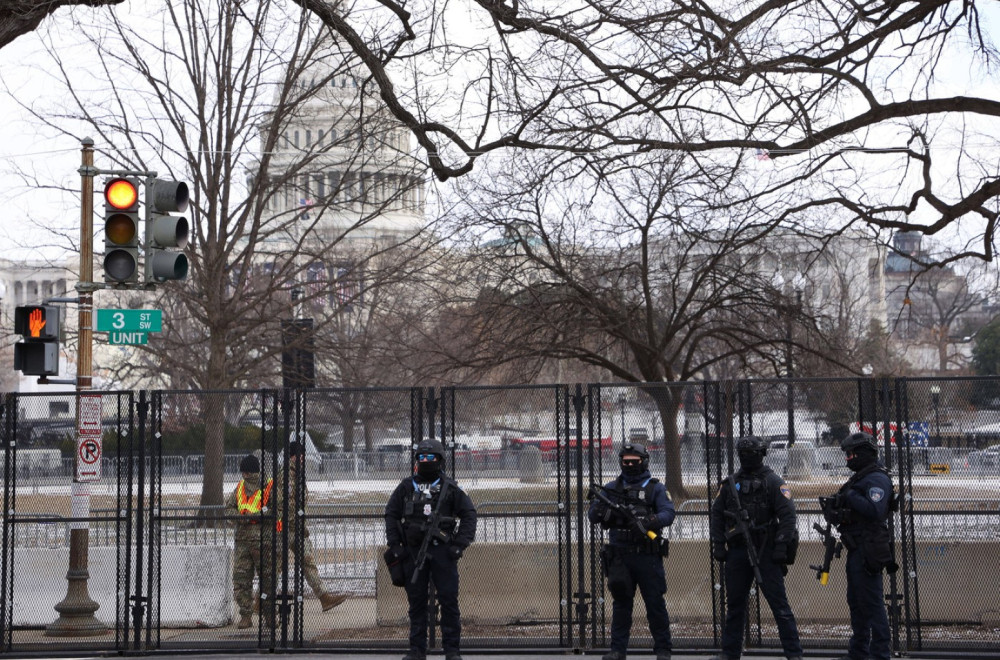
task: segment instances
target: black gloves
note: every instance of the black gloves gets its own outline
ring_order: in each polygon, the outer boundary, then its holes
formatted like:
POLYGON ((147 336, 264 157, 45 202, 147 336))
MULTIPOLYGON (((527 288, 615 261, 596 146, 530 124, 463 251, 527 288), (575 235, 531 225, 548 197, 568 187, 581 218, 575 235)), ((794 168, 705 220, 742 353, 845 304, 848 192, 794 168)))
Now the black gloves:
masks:
POLYGON ((721 542, 712 542, 712 555, 714 559, 721 562, 726 560, 727 556, 727 551, 726 544, 721 542))
POLYGON ((448 552, 449 556, 452 560, 457 561, 463 556, 464 550, 463 548, 456 545, 449 545, 448 552))
POLYGON ((640 521, 643 526, 646 530, 655 530, 660 528, 659 520, 657 514, 650 514, 642 519, 640 521))
POLYGON ((824 518, 827 522, 835 525, 839 525, 849 521, 851 510, 847 502, 846 496, 842 493, 838 493, 828 497, 820 497, 820 503, 824 518))
POLYGON ((788 552, 788 546, 783 543, 775 544, 772 553, 772 560, 777 564, 787 565, 787 564, 791 563, 788 552))

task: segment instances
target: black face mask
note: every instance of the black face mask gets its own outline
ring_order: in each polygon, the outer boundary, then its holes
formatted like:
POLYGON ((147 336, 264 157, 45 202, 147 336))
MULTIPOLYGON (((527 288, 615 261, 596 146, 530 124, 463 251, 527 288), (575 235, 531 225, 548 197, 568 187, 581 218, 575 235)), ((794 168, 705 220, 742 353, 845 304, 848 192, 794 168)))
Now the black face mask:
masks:
POLYGON ((622 465, 621 468, 623 474, 627 477, 637 477, 643 474, 647 468, 641 463, 634 465, 622 465))
POLYGON ((851 471, 856 472, 866 467, 875 462, 876 458, 876 455, 870 451, 865 450, 861 450, 856 452, 854 456, 847 460, 847 466, 851 471))
POLYGON ((441 469, 441 461, 436 460, 434 461, 430 461, 418 462, 417 467, 417 472, 418 476, 425 480, 434 480, 440 475, 441 469))
POLYGON ((763 455, 757 452, 740 452, 739 457, 741 468, 745 471, 749 472, 757 470, 761 468, 763 464, 763 455))

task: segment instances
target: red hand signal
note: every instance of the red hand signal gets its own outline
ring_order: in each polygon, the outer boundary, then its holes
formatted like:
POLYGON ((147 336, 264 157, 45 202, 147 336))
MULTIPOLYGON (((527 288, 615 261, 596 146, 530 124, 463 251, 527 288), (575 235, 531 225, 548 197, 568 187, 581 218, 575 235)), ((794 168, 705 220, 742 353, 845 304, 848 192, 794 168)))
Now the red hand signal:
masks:
POLYGON ((43 311, 37 308, 31 312, 29 316, 29 329, 31 337, 41 337, 41 331, 47 323, 43 318, 43 311))

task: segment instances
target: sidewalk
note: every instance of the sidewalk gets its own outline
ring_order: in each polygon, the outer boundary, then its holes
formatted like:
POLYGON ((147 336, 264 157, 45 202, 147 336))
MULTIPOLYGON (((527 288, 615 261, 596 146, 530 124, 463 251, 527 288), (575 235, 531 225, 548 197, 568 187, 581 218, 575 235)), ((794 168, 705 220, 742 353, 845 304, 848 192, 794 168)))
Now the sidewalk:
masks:
MULTIPOLYGON (((239 631, 234 624, 216 628, 161 629, 161 650, 143 656, 159 659, 244 660, 250 657, 265 655, 276 658, 312 660, 400 660, 405 652, 405 626, 377 626, 383 640, 397 640, 400 651, 368 651, 363 648, 335 652, 310 650, 270 652, 266 649, 250 650, 257 643, 258 631, 256 617, 253 629, 239 631), (245 645, 248 650, 236 652, 225 647, 245 645), (178 646, 188 647, 192 650, 178 650, 178 646)), ((340 636, 328 637, 332 631, 347 631, 363 622, 366 630, 370 633, 375 610, 373 598, 352 598, 330 612, 321 612, 317 599, 307 598, 305 602, 303 622, 305 644, 331 645, 340 636)), ((525 646, 505 649, 501 641, 496 648, 468 648, 462 654, 468 660, 569 660, 575 656, 587 660, 600 660, 605 650, 599 649, 578 653, 571 649, 531 648, 531 639, 518 639, 512 643, 525 646)), ((4 657, 39 657, 40 652, 49 657, 66 657, 72 652, 73 643, 66 638, 46 638, 40 630, 16 635, 15 648, 4 657), (19 650, 18 645, 27 645, 19 650)), ((923 660, 968 660, 988 658, 1000 660, 1000 647, 964 653, 916 653, 906 656, 923 660)), ((92 642, 101 643, 101 638, 79 638, 74 659, 114 657, 114 652, 101 653, 96 647, 86 648, 92 642)), ((819 650, 808 649, 803 656, 808 659, 828 660, 842 656, 847 645, 844 639, 845 646, 819 650)), ((681 649, 674 653, 675 660, 709 660, 718 650, 681 649)), ((782 655, 751 650, 743 654, 744 660, 784 660, 782 655)), ((629 653, 628 660, 656 660, 648 648, 629 653)), ((444 660, 443 654, 439 651, 428 654, 428 660, 444 660)))
MULTIPOLYGON (((462 652, 463 657, 469 660, 564 660, 575 657, 586 658, 586 660, 600 660, 603 651, 596 651, 585 654, 575 654, 569 651, 561 653, 550 652, 538 653, 520 652, 506 653, 493 651, 481 652, 471 650, 462 652)), ((331 654, 329 653, 302 652, 296 653, 271 653, 261 651, 270 657, 291 660, 298 658, 304 660, 343 660, 356 657, 366 660, 401 660, 403 652, 393 654, 357 652, 331 654)), ((154 658, 168 660, 178 660, 196 658, 207 660, 246 660, 251 654, 201 654, 195 652, 176 654, 155 654, 154 658)), ((995 655, 989 656, 973 653, 962 655, 921 655, 907 656, 926 660, 949 660, 991 657, 1000 657, 1000 648, 995 655)), ((681 651, 674 654, 675 660, 709 660, 718 652, 685 652, 681 651)), ((804 657, 808 659, 827 660, 840 657, 844 651, 831 650, 824 652, 807 652, 804 657)), ((747 660, 785 660, 782 655, 761 655, 755 654, 744 654, 743 658, 747 660)), ((646 651, 628 655, 629 660, 655 660, 655 656, 646 651)), ((440 653, 430 653, 427 660, 443 660, 444 656, 440 653)))

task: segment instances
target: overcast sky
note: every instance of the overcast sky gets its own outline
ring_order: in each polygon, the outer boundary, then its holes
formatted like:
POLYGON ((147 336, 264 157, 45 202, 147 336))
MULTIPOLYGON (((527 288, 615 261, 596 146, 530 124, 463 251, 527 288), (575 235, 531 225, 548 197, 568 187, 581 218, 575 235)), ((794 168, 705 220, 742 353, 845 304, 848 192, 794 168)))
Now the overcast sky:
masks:
MULTIPOLYGON (((0 115, 3 119, 0 147, 0 197, 6 218, 0 225, 0 256, 15 258, 48 257, 53 259, 66 254, 67 241, 78 242, 79 229, 80 141, 62 137, 53 140, 54 131, 34 120, 18 106, 18 101, 34 106, 39 99, 52 94, 53 84, 37 67, 46 63, 41 35, 48 32, 59 46, 61 55, 85 62, 88 50, 83 49, 77 54, 71 50, 74 37, 70 19, 74 15, 89 20, 111 10, 107 8, 61 8, 54 18, 47 19, 40 32, 23 36, 0 50, 0 115), (62 237, 47 237, 44 228, 53 226, 62 228, 62 237), (47 187, 36 186, 33 180, 25 180, 16 173, 22 171, 44 183, 47 187)), ((964 94, 996 98, 1000 93, 1000 74, 977 80, 971 80, 967 53, 944 53, 937 89, 940 95, 964 94)), ((978 8, 984 17, 983 27, 988 36, 1000 40, 1000 29, 993 30, 991 26, 1000 26, 1000 9, 993 4, 978 8)), ((117 7, 116 12, 139 11, 143 3, 126 3, 117 7)))

